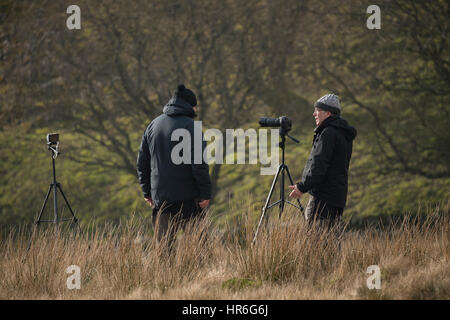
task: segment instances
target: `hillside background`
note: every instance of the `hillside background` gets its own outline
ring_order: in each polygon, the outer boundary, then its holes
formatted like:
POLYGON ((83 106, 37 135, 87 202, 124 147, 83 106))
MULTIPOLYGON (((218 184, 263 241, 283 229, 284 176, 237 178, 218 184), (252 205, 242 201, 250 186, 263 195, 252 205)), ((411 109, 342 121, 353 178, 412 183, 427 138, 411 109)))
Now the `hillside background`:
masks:
MULTIPOLYGON (((358 130, 350 170, 348 203, 344 216, 354 222, 367 217, 415 212, 438 204, 447 205, 450 197, 450 64, 449 49, 450 9, 448 1, 377 1, 381 11, 381 30, 369 30, 366 26, 368 1, 257 1, 249 0, 189 1, 76 1, 81 10, 81 30, 69 30, 66 26, 68 1, 0 1, 0 225, 2 229, 21 224, 31 224, 40 208, 51 179, 51 157, 46 148, 46 133, 60 133, 61 156, 57 158, 57 177, 82 224, 113 222, 129 219, 134 213, 147 218, 151 213, 143 200, 136 174, 135 165, 140 139, 148 123, 159 114, 179 83, 183 83, 197 93, 203 129, 258 128, 259 117, 287 115, 293 122, 292 135, 301 141, 298 145, 288 139, 286 161, 295 180, 299 180, 311 146, 314 121, 312 114, 314 100, 331 91, 340 95, 344 118, 358 130)), ((251 205, 258 215, 268 192, 273 177, 259 175, 260 165, 212 165, 210 169, 214 185, 214 194, 211 210, 213 220, 220 224, 234 218, 251 205)), ((51 201, 46 212, 51 215, 51 201)))

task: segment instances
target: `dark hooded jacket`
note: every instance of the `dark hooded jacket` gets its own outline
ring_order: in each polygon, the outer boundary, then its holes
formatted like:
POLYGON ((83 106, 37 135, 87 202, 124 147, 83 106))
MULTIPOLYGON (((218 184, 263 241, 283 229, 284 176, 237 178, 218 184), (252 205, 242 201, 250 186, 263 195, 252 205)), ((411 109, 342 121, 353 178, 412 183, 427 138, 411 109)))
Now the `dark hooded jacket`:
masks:
MULTIPOLYGON (((203 200, 211 198, 211 184, 208 165, 204 162, 202 157, 200 164, 194 164, 194 121, 195 113, 191 105, 179 97, 176 97, 171 99, 163 109, 163 114, 156 118, 149 124, 144 133, 141 143, 137 160, 137 169, 140 185, 146 198, 151 197, 154 201, 157 208, 165 202, 172 202, 196 199, 203 200), (190 164, 185 163, 177 164, 173 163, 171 156, 172 150, 174 146, 181 142, 182 138, 178 141, 171 141, 173 131, 177 129, 185 129, 189 131, 191 138, 191 159, 190 164)), ((202 135, 202 152, 207 147, 202 135)))
POLYGON ((348 188, 348 173, 349 165, 352 153, 352 142, 356 136, 356 129, 348 124, 346 120, 336 115, 332 115, 323 121, 321 125, 315 129, 315 133, 311 152, 304 169, 301 182, 297 183, 298 189, 304 193, 308 192, 317 199, 324 201, 329 205, 340 208, 345 208, 348 188))

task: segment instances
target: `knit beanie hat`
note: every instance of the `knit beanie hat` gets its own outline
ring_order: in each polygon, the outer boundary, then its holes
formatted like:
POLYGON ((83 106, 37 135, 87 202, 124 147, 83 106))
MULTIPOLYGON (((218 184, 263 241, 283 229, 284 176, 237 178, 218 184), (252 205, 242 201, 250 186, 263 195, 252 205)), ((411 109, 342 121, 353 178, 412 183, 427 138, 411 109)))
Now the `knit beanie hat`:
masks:
POLYGON ((338 115, 340 115, 341 109, 341 108, 338 95, 332 94, 326 94, 319 99, 315 102, 314 107, 316 107, 326 111, 329 111, 338 115))
POLYGON ((193 107, 197 105, 197 100, 195 94, 190 90, 185 87, 184 84, 179 84, 181 85, 178 85, 177 89, 174 94, 176 96, 181 98, 187 102, 193 107))

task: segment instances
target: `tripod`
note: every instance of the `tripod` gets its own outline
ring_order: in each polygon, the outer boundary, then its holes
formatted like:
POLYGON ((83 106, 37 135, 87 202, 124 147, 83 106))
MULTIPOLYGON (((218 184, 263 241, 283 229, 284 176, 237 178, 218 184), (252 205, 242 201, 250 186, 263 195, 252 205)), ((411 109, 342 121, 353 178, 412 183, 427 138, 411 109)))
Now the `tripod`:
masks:
MULTIPOLYGON (((37 219, 35 222, 35 228, 42 222, 53 222, 56 226, 60 222, 67 221, 71 221, 78 226, 78 230, 81 231, 78 220, 73 211, 65 195, 59 182, 56 181, 55 159, 60 153, 58 149, 59 145, 59 142, 57 142, 55 147, 53 147, 53 143, 47 142, 48 148, 52 153, 52 162, 53 176, 53 180, 49 187, 43 204, 40 211, 37 219), (59 190, 73 218, 67 219, 59 219, 58 215, 57 198, 57 190, 59 190), (50 194, 53 189, 53 200, 54 210, 53 220, 41 220, 43 212, 47 204, 50 194)), ((31 245, 32 237, 28 246, 28 251, 31 245)))
POLYGON ((279 218, 283 212, 285 203, 300 209, 303 213, 304 209, 301 204, 299 199, 297 199, 298 205, 295 204, 285 199, 284 191, 285 185, 285 174, 286 172, 291 185, 295 184, 294 183, 288 167, 285 163, 285 149, 286 135, 295 142, 299 144, 299 141, 291 136, 288 135, 285 131, 280 128, 280 132, 281 142, 278 144, 282 151, 282 162, 278 168, 277 172, 274 177, 271 187, 261 214, 257 228, 253 239, 252 244, 255 242, 261 225, 265 217, 266 211, 271 208, 278 204, 279 206, 279 218), (280 187, 280 199, 273 203, 269 205, 272 196, 275 189, 275 186, 279 176, 281 176, 280 187))

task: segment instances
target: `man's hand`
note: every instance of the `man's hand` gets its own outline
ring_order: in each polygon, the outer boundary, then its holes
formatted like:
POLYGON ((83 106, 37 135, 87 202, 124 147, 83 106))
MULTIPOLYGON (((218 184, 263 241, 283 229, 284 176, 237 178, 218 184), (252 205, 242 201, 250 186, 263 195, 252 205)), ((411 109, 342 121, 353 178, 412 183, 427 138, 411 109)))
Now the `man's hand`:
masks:
POLYGON ((294 197, 292 198, 300 199, 303 194, 297 187, 297 185, 292 185, 288 187, 291 189, 292 189, 292 191, 289 195, 289 197, 294 197))
POLYGON ((152 207, 154 206, 153 200, 150 198, 145 198, 144 196, 145 201, 152 207))
POLYGON ((201 209, 205 209, 209 204, 210 200, 203 200, 198 203, 201 209))

